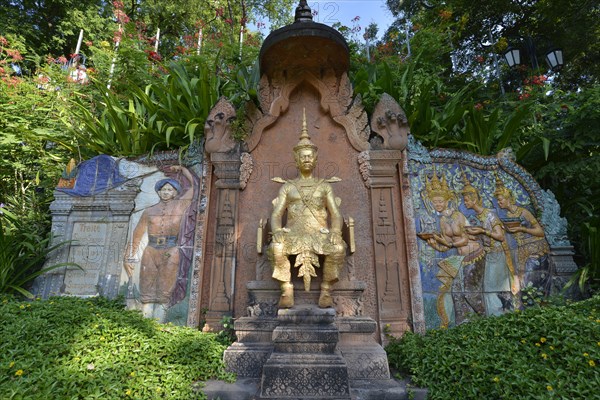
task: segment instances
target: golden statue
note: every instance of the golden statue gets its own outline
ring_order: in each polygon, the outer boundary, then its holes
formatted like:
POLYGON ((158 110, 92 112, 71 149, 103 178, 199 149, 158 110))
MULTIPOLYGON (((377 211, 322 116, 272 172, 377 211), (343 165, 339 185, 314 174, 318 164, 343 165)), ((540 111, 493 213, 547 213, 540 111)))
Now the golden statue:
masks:
POLYGON ((273 201, 273 209, 270 220, 272 235, 272 241, 268 248, 268 256, 273 268, 272 277, 280 282, 281 292, 279 307, 288 308, 294 306, 293 287, 291 280, 291 268, 289 256, 296 255, 294 267, 299 267, 298 276, 303 278, 305 290, 309 292, 311 277, 316 277, 315 267, 320 267, 319 255, 324 256, 323 275, 319 300, 319 307, 332 307, 331 287, 339 278, 339 272, 344 262, 346 251, 346 244, 342 238, 343 219, 339 209, 340 199, 335 197, 330 182, 339 181, 339 178, 321 179, 312 176, 317 160, 317 146, 311 141, 307 131, 305 115, 299 143, 293 148, 295 161, 299 174, 296 179, 290 180, 275 178, 273 180, 284 184, 277 197, 273 201), (283 215, 287 209, 287 223, 285 227, 282 226, 283 215), (328 213, 332 226, 327 226, 328 213))

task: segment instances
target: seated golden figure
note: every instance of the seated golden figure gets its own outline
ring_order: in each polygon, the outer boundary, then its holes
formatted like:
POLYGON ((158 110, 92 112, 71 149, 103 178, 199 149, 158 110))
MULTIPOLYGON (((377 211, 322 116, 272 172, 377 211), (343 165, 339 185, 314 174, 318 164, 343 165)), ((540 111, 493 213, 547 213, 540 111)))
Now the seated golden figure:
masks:
POLYGON ((295 179, 286 181, 280 178, 273 179, 284 184, 280 190, 277 198, 273 200, 273 210, 270 218, 272 237, 272 241, 268 248, 268 256, 273 268, 272 277, 280 282, 281 292, 279 307, 288 308, 294 306, 293 287, 291 280, 290 256, 296 256, 294 266, 299 268, 298 276, 303 278, 305 290, 309 292, 311 277, 317 277, 315 267, 320 267, 319 255, 324 256, 323 275, 319 300, 319 307, 332 307, 331 287, 339 278, 339 272, 343 265, 346 253, 346 244, 342 238, 343 219, 339 209, 339 198, 335 197, 330 182, 340 179, 334 178, 329 180, 312 177, 317 160, 317 146, 309 139, 305 117, 299 143, 293 148, 296 165, 300 175, 295 179), (287 223, 284 228, 281 221, 287 209, 287 223), (327 227, 328 214, 332 225, 327 227))

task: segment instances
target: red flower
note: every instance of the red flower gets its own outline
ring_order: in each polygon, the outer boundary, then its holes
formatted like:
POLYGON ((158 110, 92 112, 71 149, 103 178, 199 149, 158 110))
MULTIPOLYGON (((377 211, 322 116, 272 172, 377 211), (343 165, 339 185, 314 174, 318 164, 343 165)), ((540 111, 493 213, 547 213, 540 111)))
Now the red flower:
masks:
POLYGON ((476 103, 474 106, 475 109, 479 111, 480 110, 484 108, 484 105, 481 103, 476 103))
POLYGON ((7 56, 11 58, 15 62, 21 61, 24 59, 18 50, 9 49, 6 49, 7 56))
POLYGON ((161 57, 157 52, 153 51, 148 51, 148 59, 151 61, 160 61, 161 59, 161 57))

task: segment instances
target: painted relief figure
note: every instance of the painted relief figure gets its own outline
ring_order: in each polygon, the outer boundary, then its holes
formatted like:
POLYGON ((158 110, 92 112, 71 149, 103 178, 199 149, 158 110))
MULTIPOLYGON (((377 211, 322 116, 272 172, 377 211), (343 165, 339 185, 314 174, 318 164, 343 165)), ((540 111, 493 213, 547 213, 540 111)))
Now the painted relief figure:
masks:
POLYGON ((484 258, 485 254, 482 244, 467 233, 467 228, 470 224, 465 216, 457 209, 455 195, 449 188, 443 175, 441 180, 434 171, 433 178, 426 180, 424 202, 432 206, 439 220, 439 231, 425 237, 421 236, 429 245, 442 254, 443 259, 438 264, 440 271, 437 276, 442 283, 437 300, 437 308, 442 326, 447 326, 449 322, 445 302, 445 295, 451 290, 454 309, 455 323, 459 324, 465 321, 470 313, 485 314, 485 306, 483 296, 484 258))
POLYGON ((139 300, 144 315, 164 322, 167 310, 185 297, 187 289, 187 279, 192 259, 195 219, 195 211, 192 202, 196 185, 193 175, 184 167, 176 165, 168 167, 168 172, 177 174, 176 179, 168 177, 157 182, 154 187, 160 201, 144 210, 126 248, 124 267, 131 283, 134 276, 136 263, 140 262, 139 277, 139 300), (144 247, 145 239, 147 237, 147 243, 144 247), (188 181, 183 181, 182 176, 188 181))
POLYGON ((465 184, 462 190, 463 201, 466 208, 474 211, 477 225, 466 227, 467 234, 477 237, 482 244, 486 253, 485 260, 485 268, 483 290, 486 303, 487 314, 497 315, 509 310, 516 306, 512 302, 512 297, 518 293, 519 289, 518 277, 515 273, 515 270, 506 238, 506 234, 501 221, 494 210, 483 207, 483 202, 478 190, 473 187, 463 174, 465 184))
POLYGON ((549 252, 549 248, 548 243, 545 238, 544 230, 538 221, 529 210, 516 204, 514 195, 509 189, 505 187, 501 179, 496 176, 496 189, 494 193, 500 208, 506 211, 506 218, 503 218, 503 222, 506 228, 507 232, 511 234, 516 244, 516 263, 519 267, 519 275, 523 276, 521 289, 531 282, 537 287, 544 285, 535 278, 536 272, 546 269, 545 263, 549 252))

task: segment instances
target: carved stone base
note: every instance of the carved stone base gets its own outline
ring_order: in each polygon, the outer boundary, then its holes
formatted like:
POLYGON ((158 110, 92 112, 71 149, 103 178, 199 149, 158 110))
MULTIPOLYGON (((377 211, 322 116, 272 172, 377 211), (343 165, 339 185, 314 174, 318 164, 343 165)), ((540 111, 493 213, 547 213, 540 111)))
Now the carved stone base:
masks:
POLYGON ((340 354, 290 354, 274 353, 264 366, 261 384, 261 399, 296 399, 300 398, 331 399, 350 399, 348 375, 346 364, 340 354))
POLYGON ((554 274, 559 276, 563 275, 569 276, 577 271, 578 267, 574 260, 573 261, 574 250, 573 246, 561 246, 563 247, 552 246, 550 250, 550 261, 551 267, 554 272, 554 274))
POLYGON ((390 377, 387 354, 381 345, 375 341, 374 336, 377 327, 376 323, 373 319, 366 317, 347 317, 345 318, 337 318, 336 321, 340 334, 340 341, 338 344, 338 349, 346 361, 350 379, 388 380, 390 377))
MULTIPOLYGON (((268 317, 275 317, 277 312, 277 306, 281 293, 277 281, 273 280, 267 281, 254 281, 248 282, 247 287, 250 297, 251 306, 248 307, 249 316, 268 317)), ((335 308, 337 315, 346 317, 353 316, 357 316, 362 314, 362 294, 366 288, 366 284, 361 281, 341 281, 333 285, 332 294, 335 308)), ((302 285, 295 281, 293 282, 295 286, 294 297, 296 305, 314 305, 318 304, 320 292, 320 278, 315 278, 311 283, 311 287, 309 293, 304 290, 302 285)))
POLYGON ((240 377, 260 378, 265 363, 273 351, 272 334, 278 323, 275 318, 264 318, 244 317, 235 321, 234 326, 236 333, 237 341, 230 346, 224 353, 224 362, 228 371, 236 373, 240 377))
POLYGON ((340 352, 336 350, 339 334, 334 322, 336 311, 332 308, 321 309, 312 305, 304 305, 288 309, 282 309, 278 311, 278 320, 280 324, 273 332, 274 351, 264 365, 261 383, 261 397, 275 399, 317 398, 326 399, 350 399, 348 372, 346 363, 340 352))
POLYGON ((256 378, 260 378, 262 374, 263 366, 270 356, 273 350, 272 344, 268 343, 246 343, 234 342, 224 353, 223 358, 227 371, 235 373, 238 377, 256 378))

